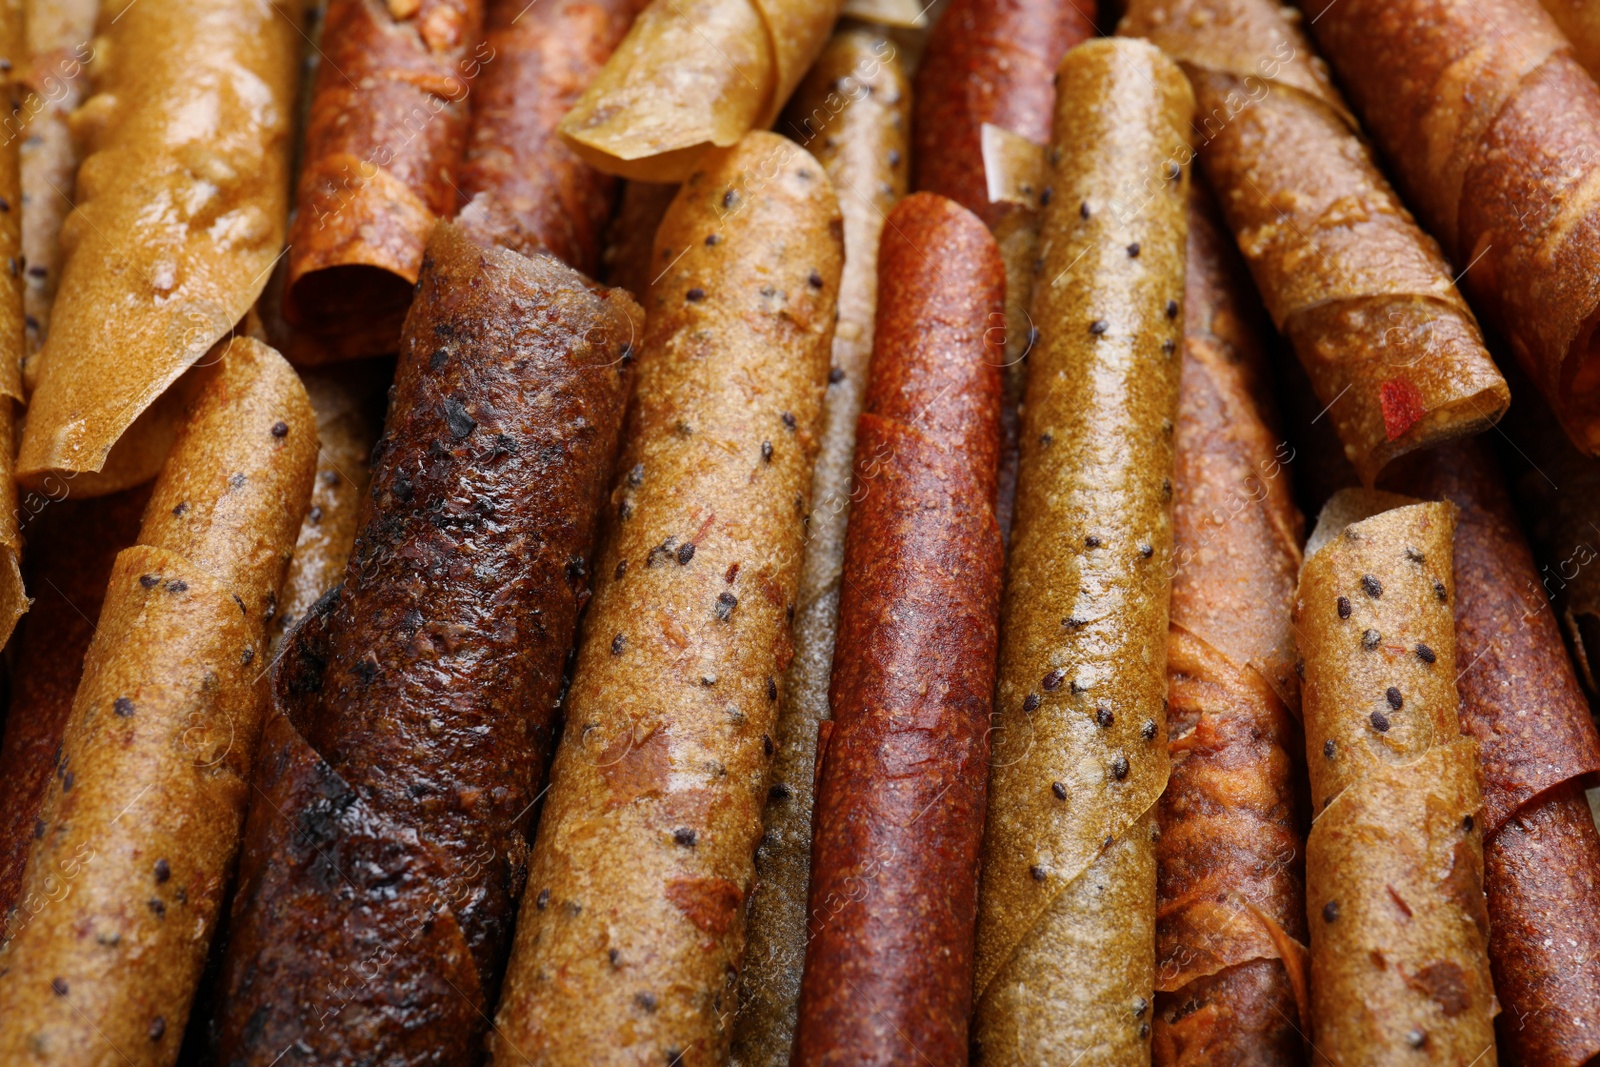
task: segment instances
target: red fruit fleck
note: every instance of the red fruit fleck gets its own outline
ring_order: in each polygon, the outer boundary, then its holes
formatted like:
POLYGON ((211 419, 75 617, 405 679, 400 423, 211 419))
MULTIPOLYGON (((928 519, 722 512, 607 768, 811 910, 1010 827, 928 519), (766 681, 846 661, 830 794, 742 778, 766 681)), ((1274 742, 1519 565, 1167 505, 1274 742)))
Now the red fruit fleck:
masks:
POLYGON ((1426 411, 1421 395, 1416 386, 1406 379, 1394 378, 1381 383, 1380 392, 1387 440, 1393 441, 1400 437, 1425 415, 1426 411))

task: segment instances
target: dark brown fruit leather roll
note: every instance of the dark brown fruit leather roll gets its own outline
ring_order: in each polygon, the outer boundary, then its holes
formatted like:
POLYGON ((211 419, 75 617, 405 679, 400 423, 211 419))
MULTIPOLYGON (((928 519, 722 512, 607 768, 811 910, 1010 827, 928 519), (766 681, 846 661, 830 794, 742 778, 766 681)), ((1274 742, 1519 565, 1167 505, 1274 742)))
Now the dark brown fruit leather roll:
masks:
POLYGON ((1400 487, 1416 495, 1450 500, 1460 508, 1454 554, 1457 585, 1455 612, 1462 730, 1478 740, 1483 775, 1485 883, 1489 910, 1491 967, 1502 1013, 1496 1022, 1502 1050, 1526 1067, 1575 1067, 1600 1054, 1600 851, 1600 838, 1583 792, 1583 782, 1600 770, 1600 742, 1496 461, 1480 440, 1421 454, 1408 464, 1400 487))
POLYGON ((855 493, 845 547, 839 626, 830 696, 833 717, 819 751, 807 949, 793 1064, 966 1064, 971 1003, 977 878, 987 780, 988 727, 995 679, 1003 550, 995 513, 1001 349, 988 317, 1004 305, 1004 270, 997 247, 981 220, 946 198, 916 193, 889 213, 881 246, 876 339, 856 438, 855 493))
POLYGON ((407 322, 388 423, 376 450, 370 497, 342 585, 323 597, 286 641, 273 682, 274 712, 266 728, 224 968, 216 1037, 217 1062, 266 1066, 292 1044, 323 1062, 476 1063, 526 871, 526 833, 554 723, 563 667, 587 591, 592 533, 612 465, 629 388, 638 309, 620 290, 599 290, 556 260, 478 246, 452 224, 439 224, 430 239, 419 292, 407 322))
POLYGON ((986 172, 994 158, 985 152, 986 125, 1042 146, 1050 140, 1055 102, 1055 71, 1068 49, 1094 35, 1095 0, 951 0, 931 30, 914 89, 913 189, 945 195, 980 216, 995 234, 1007 269, 1006 330, 1002 454, 998 512, 1003 533, 1009 533, 1016 486, 1018 454, 1018 408, 1026 381, 1025 355, 1033 337, 1028 312, 1038 245, 1038 212, 1021 205, 991 198, 990 186, 1004 176, 986 172))
POLYGON ((488 56, 472 89, 472 122, 459 184, 465 201, 457 221, 482 243, 494 243, 526 255, 545 252, 592 276, 597 272, 603 233, 616 201, 617 180, 586 164, 556 133, 556 126, 592 81, 644 5, 637 0, 488 0, 485 39, 488 56))
POLYGON ((1243 265, 1197 181, 1189 218, 1184 356, 1176 434, 1173 517, 1175 555, 1167 659, 1172 770, 1158 809, 1156 990, 1152 1060, 1156 1065, 1299 1064, 1308 1005, 1303 835, 1299 780, 1303 770, 1291 616, 1304 526, 1288 486, 1291 452, 1276 436, 1260 310, 1243 265))
POLYGON ((459 174, 468 132, 473 79, 493 60, 483 39, 484 0, 329 0, 323 19, 316 75, 291 228, 283 309, 286 320, 318 341, 317 361, 395 352, 433 222, 453 215, 458 203, 459 174))

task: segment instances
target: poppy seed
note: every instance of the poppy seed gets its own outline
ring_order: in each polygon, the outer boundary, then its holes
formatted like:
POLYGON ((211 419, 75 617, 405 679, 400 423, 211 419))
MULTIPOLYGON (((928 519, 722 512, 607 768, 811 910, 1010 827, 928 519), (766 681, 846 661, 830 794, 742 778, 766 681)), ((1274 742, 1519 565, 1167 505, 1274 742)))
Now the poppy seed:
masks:
POLYGON ((1403 706, 1403 698, 1400 690, 1396 687, 1391 686, 1386 691, 1386 699, 1390 707, 1395 710, 1400 710, 1403 706))
POLYGON ((1092 335, 1099 336, 1105 334, 1109 328, 1109 321, 1102 319, 1097 319, 1090 324, 1089 331, 1092 335))
POLYGON ((1151 741, 1155 739, 1159 731, 1157 724, 1153 719, 1146 721, 1141 728, 1141 737, 1147 741, 1151 741))
POLYGON ((1030 713, 1036 710, 1039 706, 1041 702, 1040 696, 1036 693, 1029 693, 1025 698, 1022 705, 1023 711, 1030 713))
POLYGON ((1383 590, 1382 585, 1374 575, 1364 575, 1361 579, 1361 585, 1364 592, 1370 597, 1376 599, 1381 597, 1383 590))
POLYGON ((1337 600, 1337 612, 1338 616, 1341 620, 1350 618, 1352 612, 1352 606, 1350 600, 1344 596, 1340 596, 1337 600))
POLYGON ((1177 317, 1179 306, 1177 300, 1169 299, 1165 309, 1166 316, 1169 320, 1177 317))
POLYGON ((797 426, 797 422, 796 418, 792 413, 785 411, 780 416, 782 422, 786 429, 792 432, 796 430, 797 426))
POLYGON ((1098 726, 1102 728, 1108 729, 1114 725, 1114 715, 1112 711, 1103 705, 1095 707, 1095 720, 1098 726))
POLYGON ((1136 242, 1128 245, 1126 249, 1127 255, 1131 258, 1136 258, 1140 253, 1140 244, 1136 242))
POLYGON ((129 698, 123 697, 117 697, 113 703, 113 710, 118 717, 129 718, 135 713, 135 708, 133 703, 129 698))
POLYGON ((1469 814, 1464 817, 1462 825, 1464 832, 1472 832, 1474 825, 1474 820, 1473 815, 1469 814))
POLYGON ((770 441, 763 441, 761 447, 761 455, 763 462, 771 464, 773 455, 773 447, 770 441))
POLYGON ((626 644, 625 635, 619 632, 615 635, 611 644, 611 654, 615 656, 620 656, 624 651, 626 644))
POLYGON ((1065 671, 1059 668, 1046 673, 1041 680, 1042 687, 1047 691, 1054 691, 1059 688, 1062 682, 1065 678, 1065 671))
POLYGON ((1425 562, 1425 557, 1423 553, 1415 547, 1407 546, 1405 549, 1405 554, 1408 560, 1420 564, 1425 562))
POLYGON ((288 434, 289 428, 286 422, 282 421, 277 421, 271 428, 271 435, 277 438, 283 438, 288 434))
POLYGON ((1433 584, 1436 597, 1442 604, 1448 601, 1448 593, 1442 581, 1435 580, 1433 584))
POLYGON ((733 610, 737 607, 738 599, 736 595, 725 591, 718 595, 713 611, 719 621, 729 621, 733 610))
POLYGON ((1370 716, 1370 721, 1374 729, 1380 732, 1387 732, 1390 727, 1390 723, 1386 715, 1381 711, 1373 711, 1370 716))
POLYGON ((695 830, 685 827, 681 827, 674 830, 673 835, 674 841, 677 845, 685 847, 694 847, 697 843, 697 834, 695 830))
POLYGON ((1125 755, 1119 753, 1112 761, 1111 766, 1111 770, 1114 777, 1119 781, 1126 778, 1130 769, 1129 761, 1125 755))
POLYGON ((774 680, 770 676, 767 679, 767 696, 769 701, 776 701, 778 696, 777 688, 774 680))
POLYGON ((699 287, 692 287, 686 293, 686 299, 691 302, 698 302, 703 300, 706 294, 704 289, 699 287))
POLYGON ((1436 654, 1427 645, 1419 643, 1416 647, 1415 652, 1418 658, 1428 664, 1432 664, 1436 662, 1436 654))
POLYGON ((1324 755, 1327 759, 1331 760, 1336 757, 1336 743, 1333 739, 1329 739, 1324 742, 1323 751, 1324 755))
POLYGON ((677 562, 681 565, 686 565, 693 559, 695 552, 695 544, 691 541, 683 544, 679 549, 676 556, 677 562))
POLYGON ((1041 882, 1045 881, 1048 875, 1047 869, 1041 865, 1032 865, 1029 869, 1030 874, 1035 881, 1041 882))
POLYGON ((1362 636, 1362 644, 1364 649, 1371 651, 1379 647, 1381 640, 1381 635, 1376 629, 1367 629, 1362 636))
POLYGON ((1330 923, 1337 921, 1340 911, 1337 901, 1330 900, 1323 906, 1322 913, 1325 922, 1330 923))
POLYGON ((1052 792, 1058 800, 1065 800, 1067 797, 1067 790, 1065 784, 1059 781, 1052 782, 1052 792))

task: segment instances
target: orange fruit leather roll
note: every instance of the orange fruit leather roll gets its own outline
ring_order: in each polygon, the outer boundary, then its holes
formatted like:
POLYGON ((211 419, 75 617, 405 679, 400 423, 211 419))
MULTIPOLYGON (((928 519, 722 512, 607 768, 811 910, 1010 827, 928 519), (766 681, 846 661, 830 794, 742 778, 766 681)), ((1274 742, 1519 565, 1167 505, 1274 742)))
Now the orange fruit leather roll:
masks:
POLYGON ((559 124, 559 133, 580 157, 598 169, 633 180, 665 183, 680 182, 699 167, 700 157, 710 149, 735 145, 748 131, 770 127, 826 42, 839 14, 842 0, 654 0, 642 11, 599 74, 559 124))
POLYGON ((1495 1064, 1493 1017, 1498 1008, 1487 955, 1489 919, 1483 888, 1485 816, 1477 741, 1463 735, 1458 714, 1453 534, 1458 510, 1449 502, 1419 503, 1391 494, 1346 488, 1328 500, 1308 545, 1295 602, 1294 622, 1303 668, 1302 705, 1314 820, 1306 846, 1307 911, 1311 933, 1311 1041, 1319 1057, 1336 1064, 1495 1064))
POLYGON ((1158 809, 1156 963, 1153 1060, 1157 1065, 1302 1062, 1308 992, 1301 797, 1302 747, 1290 616, 1301 557, 1302 521, 1287 484, 1292 452, 1276 435, 1260 310, 1243 265, 1198 182, 1190 207, 1183 374, 1179 391, 1173 513, 1175 555, 1167 657, 1171 775, 1158 809))
POLYGON ((134 0, 104 10, 92 70, 95 93, 72 116, 73 131, 87 146, 75 189, 77 203, 61 229, 62 267, 17 465, 21 483, 48 491, 50 476, 70 481, 73 496, 97 495, 139 484, 158 473, 197 377, 184 374, 235 328, 257 299, 283 246, 297 63, 297 13, 268 0, 224 3, 220 0, 134 0))
POLYGON ((811 485, 811 508, 793 625, 795 656, 783 681, 784 698, 774 739, 777 747, 747 927, 748 936, 730 1059, 743 1067, 788 1067, 794 1032, 807 934, 807 897, 811 855, 814 785, 820 723, 829 718, 829 685, 835 654, 845 536, 851 506, 853 455, 872 348, 879 281, 878 252, 887 214, 905 193, 909 166, 910 88, 898 46, 879 29, 851 25, 836 32, 798 90, 780 126, 816 155, 836 190, 843 219, 845 253, 819 449, 811 485))
POLYGON ((490 1048, 495 1064, 622 1065, 656 1062, 702 1067, 728 1058, 744 944, 745 914, 771 773, 783 673, 794 654, 790 636, 843 260, 840 210, 821 164, 789 140, 758 130, 732 149, 713 151, 683 185, 656 234, 656 247, 685 250, 650 288, 637 388, 612 501, 612 521, 594 570, 596 582, 566 702, 567 725, 554 762, 490 1048))
POLYGON ((296 346, 296 359, 320 362, 395 352, 433 222, 455 214, 475 77, 495 59, 483 38, 484 0, 329 0, 323 15, 318 64, 305 134, 289 243, 282 310, 286 322, 312 336, 317 344, 296 346))
POLYGON ((884 226, 876 341, 856 443, 856 489, 844 559, 830 719, 820 747, 804 973, 793 1065, 967 1064, 979 853, 981 845, 1004 552, 994 511, 999 444, 1000 336, 989 319, 1004 306, 1004 273, 997 246, 980 219, 944 197, 917 193, 892 210, 884 226))
POLYGON ((265 708, 266 625, 310 491, 316 452, 315 426, 305 391, 283 357, 252 339, 227 341, 200 376, 197 391, 150 497, 136 544, 117 554, 44 801, 7 944, 0 951, 0 1062, 169 1065, 175 1061, 238 844, 248 793, 248 779, 265 708))
POLYGON ((997 238, 1007 271, 1006 339, 999 510, 1002 532, 1009 535, 1015 498, 1018 455, 1018 412, 1027 376, 1024 358, 1035 338, 1028 310, 1038 254, 1039 175, 1037 158, 1049 138, 1056 95, 1055 70, 1068 49, 1095 35, 1093 0, 951 0, 929 33, 927 48, 918 71, 914 101, 913 188, 947 196, 982 218, 997 238), (1015 184, 1018 198, 995 194, 1015 184))
POLYGON ((1479 741, 1484 785, 1484 849, 1489 922, 1489 951, 1496 993, 1504 1013, 1498 1019, 1502 1050, 1527 1067, 1578 1067, 1600 1054, 1600 925, 1600 839, 1582 787, 1600 771, 1600 742, 1495 459, 1480 440, 1419 454, 1398 483, 1409 492, 1450 501, 1460 509, 1454 552, 1457 587, 1455 614, 1462 730, 1479 741))
POLYGON ((48 330, 50 310, 58 284, 62 257, 60 229, 73 204, 75 180, 80 156, 72 137, 69 117, 88 94, 88 67, 96 54, 93 41, 99 0, 29 0, 24 4, 26 28, 25 61, 14 67, 25 134, 20 141, 22 248, 27 266, 25 296, 27 359, 24 364, 24 380, 29 393, 37 377, 35 356, 48 330))
POLYGON ((1412 208, 1445 248, 1480 314, 1507 342, 1574 442, 1586 453, 1600 452, 1600 272, 1593 268, 1600 256, 1600 89, 1574 57, 1571 45, 1535 0, 1301 0, 1308 24, 1412 208))
POLYGON ((374 452, 371 486, 342 584, 325 593, 286 639, 278 663, 230 924, 211 1045, 215 1062, 268 1066, 291 1044, 323 1062, 478 1063, 527 867, 527 832, 554 728, 564 669, 587 590, 592 544, 629 392, 639 310, 625 292, 599 289, 559 261, 479 245, 452 223, 439 223, 431 237, 405 332, 385 432, 374 452))
POLYGON ((1311 44, 1271 0, 1132 0, 1118 33, 1149 38, 1180 61, 1196 90, 1199 159, 1276 325, 1291 342, 1356 471, 1369 486, 1396 455, 1482 430, 1506 410, 1510 392, 1485 348, 1482 335, 1435 242, 1417 226, 1379 169, 1347 108, 1316 61, 1311 44))
POLYGON ((1127 175, 1183 146, 1194 100, 1180 70, 1157 49, 1143 41, 1099 39, 1071 50, 1061 63, 1041 247, 1044 268, 1031 305, 1041 340, 1029 360, 1028 401, 1023 415, 1016 515, 1006 581, 976 947, 974 1061, 983 1065, 1079 1062, 1080 1067, 1149 1063, 1155 953, 1157 801, 1169 778, 1165 714, 1174 421, 1177 412, 1189 170, 1179 167, 1138 213, 1121 209, 1127 175))
POLYGON ((582 161, 556 133, 557 124, 592 82, 644 4, 638 0, 487 0, 485 43, 488 56, 472 88, 472 120, 460 177, 460 192, 464 203, 457 220, 480 243, 501 245, 526 255, 546 252, 591 276, 598 272, 602 238, 616 201, 617 180, 582 161))

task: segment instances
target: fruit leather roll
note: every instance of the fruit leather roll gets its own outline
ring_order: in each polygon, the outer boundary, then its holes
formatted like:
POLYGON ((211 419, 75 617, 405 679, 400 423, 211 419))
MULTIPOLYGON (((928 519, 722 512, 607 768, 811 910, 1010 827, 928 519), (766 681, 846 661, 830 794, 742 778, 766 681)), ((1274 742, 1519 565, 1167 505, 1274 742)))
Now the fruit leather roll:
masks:
POLYGON ((1314 819, 1307 843, 1307 910, 1311 932, 1311 1042, 1331 1063, 1495 1064, 1493 1014, 1497 1009, 1486 950, 1489 928, 1483 885, 1484 810, 1475 740, 1463 736, 1458 722, 1452 545, 1457 509, 1448 502, 1417 503, 1394 495, 1342 489, 1325 506, 1307 550, 1296 597, 1294 622, 1303 666, 1302 704, 1314 819))
POLYGON ((733 1060, 744 1067, 787 1067, 794 1032, 807 934, 807 898, 811 851, 813 794, 819 724, 829 717, 829 681, 834 658, 845 533, 850 510, 853 454, 872 347, 878 287, 878 249, 886 217, 907 188, 910 89, 899 51, 887 35, 875 29, 852 27, 837 31, 798 90, 781 127, 812 148, 838 193, 846 248, 819 451, 811 485, 812 504, 793 626, 795 657, 786 676, 762 844, 756 856, 756 886, 750 904, 747 945, 731 1051, 733 1060))
POLYGON ((1272 0, 1133 0, 1118 32, 1148 38, 1180 60, 1196 91, 1201 162, 1276 325, 1291 342, 1356 471, 1370 485, 1388 462, 1402 453, 1481 430, 1505 411, 1510 393, 1484 346, 1482 334, 1435 242, 1417 226, 1381 173, 1350 114, 1315 59, 1312 46, 1272 0))
POLYGON ((624 288, 640 300, 645 300, 651 280, 670 264, 670 257, 657 268, 653 259, 655 234, 678 189, 676 185, 635 182, 624 182, 616 213, 610 224, 606 247, 602 257, 604 276, 608 284, 624 288))
POLYGON ((612 500, 614 520, 595 568, 596 582, 566 704, 566 727, 552 771, 490 1049, 495 1064, 618 1065, 657 1062, 696 1067, 725 1061, 737 1008, 745 913, 771 772, 782 675, 794 654, 790 634, 842 266, 841 219, 826 173, 814 158, 785 138, 758 130, 733 149, 714 151, 683 185, 656 234, 656 249, 684 249, 650 289, 638 387, 612 500))
POLYGON ((1156 801, 1169 777, 1165 709, 1174 423, 1180 372, 1188 171, 1179 167, 1138 214, 1120 214, 1115 204, 1129 173, 1184 141, 1194 100, 1180 70, 1154 47, 1142 41, 1099 39, 1074 48, 1062 61, 1041 248, 1044 266, 1031 306, 1041 338, 1029 360, 1028 402, 1023 416, 1017 501, 1005 595, 976 950, 976 1061, 988 1065, 1078 1061, 1081 1066, 1148 1063, 1154 960, 1156 801))
POLYGON ((26 134, 19 147, 21 177, 22 251, 27 266, 25 294, 27 360, 23 370, 30 393, 38 370, 32 359, 48 331, 49 315, 58 285, 62 254, 59 231, 73 204, 75 180, 80 157, 72 137, 69 116, 82 102, 88 90, 88 65, 96 54, 93 43, 96 16, 100 6, 97 0, 29 0, 25 5, 26 38, 22 61, 13 70, 19 87, 26 134))
POLYGON ((1288 485, 1288 450, 1270 427, 1274 420, 1259 310, 1231 238, 1214 218, 1214 205, 1196 192, 1190 211, 1183 364, 1176 435, 1173 517, 1175 558, 1167 651, 1171 776, 1158 810, 1156 964, 1153 1059, 1158 1065, 1302 1062, 1307 956, 1299 779, 1302 748, 1290 617, 1299 567, 1302 524, 1288 485))
POLYGON ((590 275, 597 273, 603 233, 616 202, 616 180, 585 163, 556 134, 557 124, 583 93, 621 40, 642 4, 641 0, 567 0, 529 5, 528 0, 488 0, 485 43, 494 60, 484 63, 472 91, 472 120, 459 187, 465 202, 457 221, 482 243, 495 243, 526 255, 546 252, 590 275))
POLYGON ((1574 46, 1576 57, 1591 74, 1600 77, 1600 7, 1588 0, 1541 0, 1544 7, 1574 46))
POLYGON ((18 461, 19 479, 38 486, 51 471, 72 479, 72 493, 81 496, 114 491, 147 480, 158 471, 182 417, 188 390, 173 385, 244 317, 262 290, 283 243, 299 32, 292 15, 269 0, 225 4, 215 0, 140 0, 108 9, 95 63, 95 94, 73 116, 74 131, 86 139, 88 149, 77 176, 77 203, 62 229, 62 272, 18 461))
POLYGON ((82 500, 41 501, 41 512, 27 524, 30 546, 25 578, 36 594, 17 635, 16 662, 26 667, 13 675, 4 738, 0 746, 0 811, 6 814, 0 826, 0 916, 8 916, 0 939, 7 939, 42 903, 17 899, 29 852, 42 826, 38 817, 56 769, 58 753, 116 556, 136 541, 151 485, 147 484, 114 494, 82 500))
POLYGON ((1068 49, 1095 34, 1093 0, 951 0, 931 30, 916 84, 914 188, 947 196, 980 216, 997 236, 1007 271, 1006 362, 999 514, 1003 533, 1011 528, 1017 465, 1017 412, 1026 379, 1026 366, 1022 361, 1032 342, 1032 324, 1028 313, 1038 251, 1038 188, 1033 186, 1021 194, 1022 204, 995 194, 1011 180, 1026 186, 1037 178, 1037 165, 1024 142, 1041 145, 1049 141, 1055 96, 1055 69, 1068 49), (1019 154, 1025 162, 1011 169, 1004 166, 1019 154))
POLYGON ((1600 1054, 1600 972, 1591 964, 1600 954, 1600 916, 1593 907, 1600 889, 1600 839, 1583 793, 1583 781, 1600 770, 1600 741, 1561 639, 1559 627, 1540 589, 1537 572, 1494 458, 1481 442, 1472 441, 1420 455, 1401 484, 1419 494, 1450 501, 1460 509, 1454 551, 1457 590, 1455 613, 1462 731, 1478 740, 1483 777, 1485 886, 1489 912, 1489 951, 1496 993, 1504 1012, 1499 1021, 1503 1049, 1524 1065, 1579 1065, 1600 1054))
MULTIPOLYGON (((0 449, 0 644, 9 639, 17 621, 30 607, 19 569, 22 550, 21 523, 12 446, 15 421, 23 396, 20 370, 25 352, 23 270, 21 231, 22 200, 18 153, 19 136, 12 127, 0 141, 0 209, 0 252, 8 268, 0 271, 0 441, 5 443, 0 449)), ((0 80, 7 92, 17 93, 16 75, 24 58, 23 7, 21 0, 0 1, 0 80)))
POLYGON ((395 352, 433 222, 453 215, 458 205, 459 173, 467 141, 473 79, 496 59, 483 34, 484 0, 329 0, 323 18, 317 69, 296 194, 296 212, 291 229, 282 312, 290 324, 315 336, 327 352, 321 360, 395 352))
POLYGON ((1537 0, 1355 0, 1302 0, 1308 23, 1395 177, 1396 184, 1464 276, 1464 289, 1486 321, 1502 333, 1576 444, 1589 454, 1600 450, 1600 351, 1594 331, 1600 318, 1600 273, 1592 268, 1600 253, 1600 92, 1537 0))
POLYGON ((479 246, 451 223, 434 229, 407 324, 387 427, 374 453, 371 490, 343 583, 322 597, 288 638, 274 678, 274 712, 267 725, 223 970, 214 1050, 217 1062, 267 1065, 297 1040, 324 1062, 477 1062, 526 870, 526 837, 578 614, 586 598, 592 534, 615 454, 629 387, 637 306, 620 290, 593 291, 582 276, 552 259, 479 246))
POLYGON ((371 455, 383 422, 386 389, 392 378, 392 364, 378 359, 303 370, 301 375, 316 417, 319 446, 317 466, 310 507, 302 523, 269 632, 273 650, 319 598, 342 579, 359 525, 361 507, 371 481, 371 455))
POLYGON ((19 918, 0 956, 0 1060, 6 1063, 173 1064, 224 896, 249 795, 248 779, 265 708, 266 623, 310 493, 316 450, 314 421, 303 387, 283 357, 255 340, 239 338, 225 344, 206 371, 152 493, 136 543, 115 560, 26 867, 21 894, 38 908, 19 918))
POLYGON ((819 760, 807 947, 793 1064, 967 1064, 976 900, 1004 552, 995 513, 1001 346, 988 317, 1004 305, 1004 270, 996 244, 981 220, 946 198, 916 193, 887 216, 882 247, 878 331, 854 453, 857 491, 846 545, 829 728, 819 760))
POLYGON ((700 166, 700 157, 712 148, 733 146, 751 130, 769 128, 827 41, 839 13, 842 0, 653 0, 641 13, 597 77, 559 124, 559 133, 581 158, 603 171, 643 182, 681 182, 700 166))

